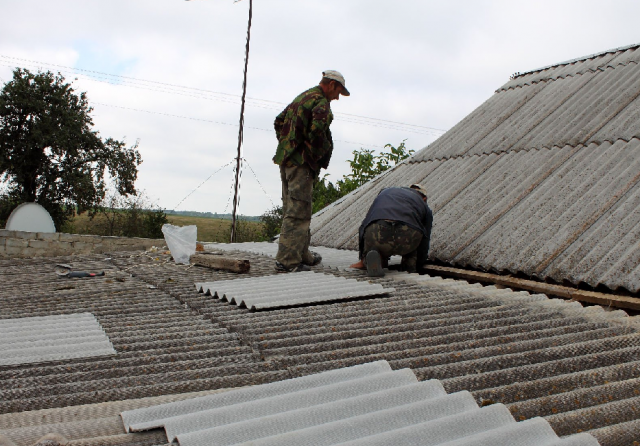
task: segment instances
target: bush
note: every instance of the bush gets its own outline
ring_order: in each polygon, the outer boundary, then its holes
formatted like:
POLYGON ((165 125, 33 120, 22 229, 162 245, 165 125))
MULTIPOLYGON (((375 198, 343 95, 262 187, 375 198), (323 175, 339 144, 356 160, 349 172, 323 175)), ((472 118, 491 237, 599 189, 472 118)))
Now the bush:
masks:
POLYGON ((371 150, 362 148, 359 150, 352 151, 353 159, 347 161, 351 169, 351 173, 338 180, 335 185, 327 180, 325 175, 322 179, 318 180, 314 186, 313 199, 313 213, 320 210, 356 189, 415 153, 413 149, 407 149, 404 140, 396 147, 390 144, 383 146, 386 150, 377 155, 371 150))
POLYGON ((283 215, 283 210, 282 206, 275 206, 260 216, 260 220, 263 224, 262 233, 265 240, 270 240, 274 237, 279 234, 282 225, 283 215))
POLYGON ((19 205, 18 201, 12 198, 7 194, 0 196, 0 228, 4 228, 9 217, 12 211, 19 205))
POLYGON ((151 206, 144 194, 124 197, 116 193, 112 193, 103 200, 101 205, 89 215, 93 223, 90 230, 93 235, 153 238, 164 238, 161 229, 168 220, 167 215, 159 208, 151 206))
MULTIPOLYGON (((235 242, 239 243, 248 242, 258 242, 266 240, 263 230, 262 225, 252 222, 241 216, 236 217, 236 238, 235 242)), ((224 242, 228 243, 231 238, 231 232, 232 222, 229 222, 228 228, 225 232, 225 237, 224 242)))

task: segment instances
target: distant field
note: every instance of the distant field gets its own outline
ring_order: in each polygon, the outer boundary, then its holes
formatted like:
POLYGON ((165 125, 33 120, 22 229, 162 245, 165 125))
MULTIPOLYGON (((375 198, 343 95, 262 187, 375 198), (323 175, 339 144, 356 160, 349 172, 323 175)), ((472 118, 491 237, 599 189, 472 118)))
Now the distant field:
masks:
MULTIPOLYGON (((219 219, 199 217, 192 217, 172 215, 167 215, 170 224, 178 226, 196 225, 198 234, 197 238, 199 241, 214 242, 221 242, 225 243, 229 242, 230 235, 231 221, 219 219)), ((238 224, 238 242, 251 241, 258 241, 262 240, 262 223, 253 222, 240 220, 238 224)))
MULTIPOLYGON (((229 242, 231 221, 211 218, 168 215, 169 223, 178 226, 197 225, 197 240, 207 242, 220 242, 225 243, 229 242)), ((262 223, 240 220, 238 224, 238 242, 251 241, 259 241, 263 240, 262 233, 262 223)), ((94 234, 97 232, 92 230, 93 223, 85 213, 74 218, 69 228, 70 231, 81 234, 94 234)))

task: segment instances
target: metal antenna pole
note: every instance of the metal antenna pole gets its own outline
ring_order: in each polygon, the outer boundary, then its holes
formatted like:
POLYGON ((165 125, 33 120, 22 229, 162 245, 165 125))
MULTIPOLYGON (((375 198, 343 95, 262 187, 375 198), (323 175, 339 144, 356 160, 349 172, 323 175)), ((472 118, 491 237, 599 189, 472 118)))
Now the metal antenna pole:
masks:
POLYGON ((252 17, 252 0, 249 0, 249 15, 247 35, 245 60, 244 71, 243 91, 241 105, 240 119, 238 143, 236 163, 235 176, 234 196, 232 218, 232 222, 230 242, 232 243, 236 241, 237 237, 237 220, 236 216, 239 199, 239 182, 242 156, 241 155, 241 150, 243 139, 243 134, 244 114, 246 93, 248 60, 249 56, 250 33, 252 17))

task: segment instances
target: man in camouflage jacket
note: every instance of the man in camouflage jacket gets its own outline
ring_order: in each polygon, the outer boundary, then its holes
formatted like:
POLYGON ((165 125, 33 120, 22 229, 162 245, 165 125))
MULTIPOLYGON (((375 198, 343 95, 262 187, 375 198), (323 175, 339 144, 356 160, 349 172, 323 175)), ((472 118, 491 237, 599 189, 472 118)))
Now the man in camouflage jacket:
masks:
POLYGON ((329 127, 334 117, 330 108, 330 101, 339 99, 340 94, 347 96, 350 94, 345 85, 344 77, 338 71, 328 70, 323 73, 323 77, 319 85, 304 92, 294 99, 275 119, 274 126, 278 140, 278 146, 273 161, 280 166, 282 186, 283 220, 276 259, 276 271, 287 272, 310 270, 307 265, 317 265, 321 260, 319 255, 309 251, 310 233, 309 229, 312 210, 313 183, 321 168, 327 168, 333 151, 333 143, 329 127))

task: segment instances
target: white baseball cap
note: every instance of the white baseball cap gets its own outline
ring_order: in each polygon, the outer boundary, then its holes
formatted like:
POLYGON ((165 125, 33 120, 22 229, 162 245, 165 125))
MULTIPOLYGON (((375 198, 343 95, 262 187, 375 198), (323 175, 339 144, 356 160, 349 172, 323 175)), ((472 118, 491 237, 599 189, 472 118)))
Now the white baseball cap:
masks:
POLYGON ((334 80, 338 82, 343 86, 343 90, 341 94, 345 96, 350 96, 350 92, 347 89, 345 84, 345 80, 343 76, 340 72, 333 70, 326 70, 322 73, 324 78, 325 77, 334 80))

